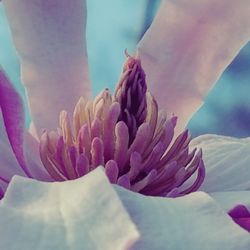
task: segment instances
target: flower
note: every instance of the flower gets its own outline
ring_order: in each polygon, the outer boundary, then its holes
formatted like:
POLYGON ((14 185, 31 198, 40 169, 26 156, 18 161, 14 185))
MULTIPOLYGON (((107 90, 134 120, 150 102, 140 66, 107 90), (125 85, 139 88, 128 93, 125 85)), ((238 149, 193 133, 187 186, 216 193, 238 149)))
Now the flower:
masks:
MULTIPOLYGON (((213 188, 216 193, 195 192, 179 198, 147 197, 110 184, 100 168, 96 169, 76 180, 59 183, 43 183, 15 176, 0 204, 0 221, 6 228, 1 227, 0 242, 2 249, 32 249, 36 247, 42 249, 82 249, 82 243, 86 249, 124 249, 132 245, 137 249, 162 249, 167 245, 172 249, 200 249, 208 246, 208 249, 246 249, 250 246, 249 234, 235 223, 225 212, 241 202, 246 206, 249 201, 249 192, 243 193, 239 190, 247 190, 249 175, 240 175, 244 182, 231 184, 232 177, 223 187, 223 174, 216 183, 214 172, 221 171, 223 165, 213 163, 217 156, 225 163, 232 146, 242 149, 224 172, 233 172, 236 160, 240 157, 246 159, 244 151, 249 145, 248 140, 235 143, 235 139, 203 136, 194 140, 192 144, 199 147, 203 144, 204 158, 208 173, 201 190, 206 191, 213 188), (14 241, 9 232, 20 233, 20 224, 28 229, 14 241), (217 152, 219 141, 228 141, 229 146, 222 142, 221 151, 217 152), (38 230, 42 227, 46 228, 43 234, 38 230), (36 241, 41 238, 40 244, 36 241)), ((28 94, 34 128, 32 134, 24 130, 22 104, 18 95, 1 71, 0 92, 0 103, 4 124, 1 128, 1 167, 0 171, 2 190, 6 190, 6 185, 14 174, 24 175, 40 180, 54 181, 58 162, 48 150, 59 150, 67 146, 69 159, 74 163, 77 159, 86 163, 89 158, 84 154, 74 158, 75 150, 70 143, 77 140, 76 135, 84 135, 79 118, 79 111, 85 105, 82 98, 78 103, 73 119, 77 134, 71 136, 67 115, 64 111, 60 116, 61 131, 40 133, 45 129, 52 130, 56 127, 58 114, 66 108, 70 114, 82 94, 87 101, 90 95, 85 52, 83 29, 85 22, 85 2, 60 0, 51 1, 3 0, 10 23, 16 47, 21 59, 22 77, 28 94), (46 172, 40 160, 37 137, 41 137, 40 149, 46 172), (46 159, 54 162, 51 169, 46 159), (52 141, 56 143, 49 148, 52 141)), ((178 130, 182 130, 190 116, 200 105, 204 95, 244 44, 249 40, 249 16, 250 8, 247 0, 233 1, 197 0, 164 1, 153 23, 138 45, 138 50, 147 78, 148 88, 159 103, 159 107, 176 114, 180 118, 177 126, 178 130), (228 49, 224 45, 225 38, 228 43, 228 49)), ((123 124, 127 129, 127 143, 132 147, 140 130, 148 116, 132 110, 128 99, 133 93, 128 84, 120 84, 114 96, 114 101, 110 101, 110 94, 105 90, 97 100, 99 107, 95 110, 102 111, 107 107, 113 107, 119 124, 123 124)), ((139 109, 141 104, 148 111, 153 108, 152 116, 158 113, 153 97, 145 93, 144 75, 137 60, 128 58, 132 61, 125 65, 124 77, 128 77, 130 67, 139 70, 139 85, 142 89, 140 99, 140 105, 133 100, 133 106, 139 109)), ((103 161, 108 177, 116 183, 122 176, 114 176, 117 160, 109 159, 110 147, 103 147, 103 158, 107 156, 107 162, 103 161), (111 166, 107 166, 109 160, 113 160, 111 166)), ((88 164, 81 164, 76 173, 65 171, 64 178, 71 179, 82 176, 88 164)), ((91 146, 102 148, 102 143, 115 143, 112 139, 102 141, 96 137, 91 140, 91 146)), ((158 194, 167 194, 175 195, 176 185, 168 189, 160 190, 158 194)), ((246 165, 238 162, 237 176, 246 165)), ((186 131, 179 140, 189 142, 186 131)), ((175 117, 169 120, 169 126, 175 126, 175 117)), ((234 215, 230 212, 235 221, 241 225, 234 215)), ((106 111, 96 115, 108 115, 106 111)), ((103 135, 112 138, 112 133, 103 135)), ((197 152, 196 159, 200 161, 200 156, 197 152)), ((156 121, 152 117, 148 121, 156 121)))

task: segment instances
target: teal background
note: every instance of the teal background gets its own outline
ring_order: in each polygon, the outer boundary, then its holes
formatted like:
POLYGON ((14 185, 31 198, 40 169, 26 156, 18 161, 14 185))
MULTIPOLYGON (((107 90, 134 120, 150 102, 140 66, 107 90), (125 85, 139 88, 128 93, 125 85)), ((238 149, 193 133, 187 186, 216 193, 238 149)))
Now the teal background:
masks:
MULTIPOLYGON (((91 78, 93 86, 93 94, 95 95, 101 90, 106 87, 113 89, 119 77, 124 58, 124 49, 127 48, 129 52, 133 53, 137 42, 150 24, 153 18, 159 4, 159 0, 152 1, 148 0, 109 0, 105 1, 93 0, 88 0, 88 10, 87 41, 90 69, 91 78)), ((250 90, 250 42, 240 53, 226 70, 214 88, 207 97, 204 104, 191 120, 188 126, 194 136, 206 133, 213 133, 241 137, 250 136, 250 100, 249 96, 250 90)), ((3 7, 0 3, 0 63, 7 73, 9 77, 20 93, 26 101, 25 92, 20 82, 20 75, 19 62, 11 39, 9 27, 4 12, 3 7)), ((29 124, 30 118, 28 113, 27 102, 25 101, 26 108, 26 124, 29 124)))

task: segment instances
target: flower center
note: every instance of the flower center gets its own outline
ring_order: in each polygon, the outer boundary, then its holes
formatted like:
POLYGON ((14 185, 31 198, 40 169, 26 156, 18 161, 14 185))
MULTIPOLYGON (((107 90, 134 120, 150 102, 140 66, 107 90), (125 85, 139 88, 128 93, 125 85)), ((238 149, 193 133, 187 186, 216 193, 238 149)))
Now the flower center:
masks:
POLYGON ((148 195, 159 196, 177 196, 186 194, 197 190, 204 180, 205 170, 202 158, 202 152, 195 149, 189 152, 190 137, 188 131, 184 131, 173 141, 177 118, 174 116, 169 119, 158 108, 157 102, 147 90, 144 71, 141 66, 140 60, 129 56, 124 68, 114 95, 112 96, 107 88, 92 101, 86 101, 82 98, 77 102, 73 115, 72 124, 66 111, 60 113, 59 129, 56 131, 44 132, 40 141, 40 155, 44 166, 52 178, 57 181, 61 181, 79 178, 101 165, 105 168, 106 173, 111 183, 115 183, 136 192, 148 195), (197 176, 191 185, 187 187, 183 185, 193 175, 197 176))

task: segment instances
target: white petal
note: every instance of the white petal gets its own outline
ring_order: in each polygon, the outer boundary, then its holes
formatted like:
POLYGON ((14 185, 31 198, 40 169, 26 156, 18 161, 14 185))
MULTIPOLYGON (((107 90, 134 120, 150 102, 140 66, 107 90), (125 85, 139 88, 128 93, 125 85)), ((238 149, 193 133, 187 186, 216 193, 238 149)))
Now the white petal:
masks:
POLYGON ((218 192, 210 193, 210 194, 215 200, 219 202, 221 206, 226 210, 224 211, 228 211, 234 207, 239 204, 241 204, 245 206, 250 210, 250 191, 230 191, 226 192, 218 192))
POLYGON ((240 139, 235 138, 231 137, 212 135, 203 135, 194 139, 191 143, 191 147, 195 147, 202 148, 203 152, 203 157, 205 165, 206 171, 206 175, 205 180, 200 189, 207 192, 227 191, 240 190, 249 190, 250 188, 250 138, 240 139))
POLYGON ((250 210, 250 191, 233 191, 229 192, 220 192, 210 193, 211 196, 223 207, 225 211, 229 212, 230 216, 234 218, 235 223, 237 223, 240 227, 245 228, 249 233, 250 231, 250 221, 249 214, 247 214, 245 210, 246 208, 249 212, 250 210))
POLYGON ((115 188, 132 218, 136 224, 141 234, 141 239, 135 245, 133 249, 154 250, 170 249, 173 250, 220 250, 224 249, 231 250, 245 250, 250 248, 250 238, 248 233, 233 222, 229 216, 225 212, 213 199, 206 194, 201 192, 193 193, 184 197, 174 199, 170 198, 148 197, 128 191, 119 187, 115 188))
POLYGON ((164 0, 156 17, 152 25, 146 33, 139 44, 139 50, 142 60, 142 64, 145 68, 149 88, 159 102, 161 108, 166 109, 170 114, 175 113, 179 118, 178 128, 182 130, 192 115, 200 106, 203 102, 204 97, 213 84, 236 55, 241 48, 245 45, 250 38, 250 4, 249 0, 180 0, 164 0))
POLYGON ((102 169, 99 168, 79 180, 56 183, 44 183, 20 177, 14 177, 0 206, 0 249, 8 250, 12 249, 25 250, 29 249, 42 250, 71 250, 84 249, 88 250, 101 249, 125 249, 135 241, 138 237, 138 233, 135 226, 124 209, 116 193, 108 181, 102 169))
POLYGON ((31 110, 32 118, 39 132, 43 129, 56 129, 57 125, 59 112, 63 109, 72 112, 74 107, 80 96, 86 97, 90 94, 86 59, 85 36, 86 10, 85 1, 79 0, 70 1, 68 0, 21 0, 5 0, 3 2, 12 32, 15 45, 20 56, 21 62, 22 79, 28 95, 31 110))

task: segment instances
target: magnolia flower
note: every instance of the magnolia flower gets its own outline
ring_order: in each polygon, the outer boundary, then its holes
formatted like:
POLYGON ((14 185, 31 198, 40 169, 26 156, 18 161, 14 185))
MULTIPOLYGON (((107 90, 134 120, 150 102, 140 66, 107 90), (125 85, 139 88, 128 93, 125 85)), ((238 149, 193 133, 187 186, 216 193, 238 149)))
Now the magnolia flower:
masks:
POLYGON ((0 76, 0 104, 2 112, 0 154, 0 180, 2 200, 0 204, 1 236, 0 249, 202 249, 246 249, 250 248, 249 223, 249 180, 248 157, 249 139, 239 139, 208 135, 194 139, 189 146, 190 136, 184 128, 188 120, 201 104, 204 96, 226 67, 250 38, 250 5, 247 0, 233 1, 189 0, 163 1, 155 20, 138 45, 139 57, 128 57, 118 85, 113 95, 106 89, 92 101, 90 97, 85 41, 86 1, 4 0, 4 4, 11 28, 14 41, 21 60, 22 80, 27 92, 32 118, 32 129, 25 131, 22 102, 18 94, 12 86, 2 70, 0 76), (176 198, 154 196, 182 196, 176 198), (202 148, 203 154, 195 148, 202 148))

